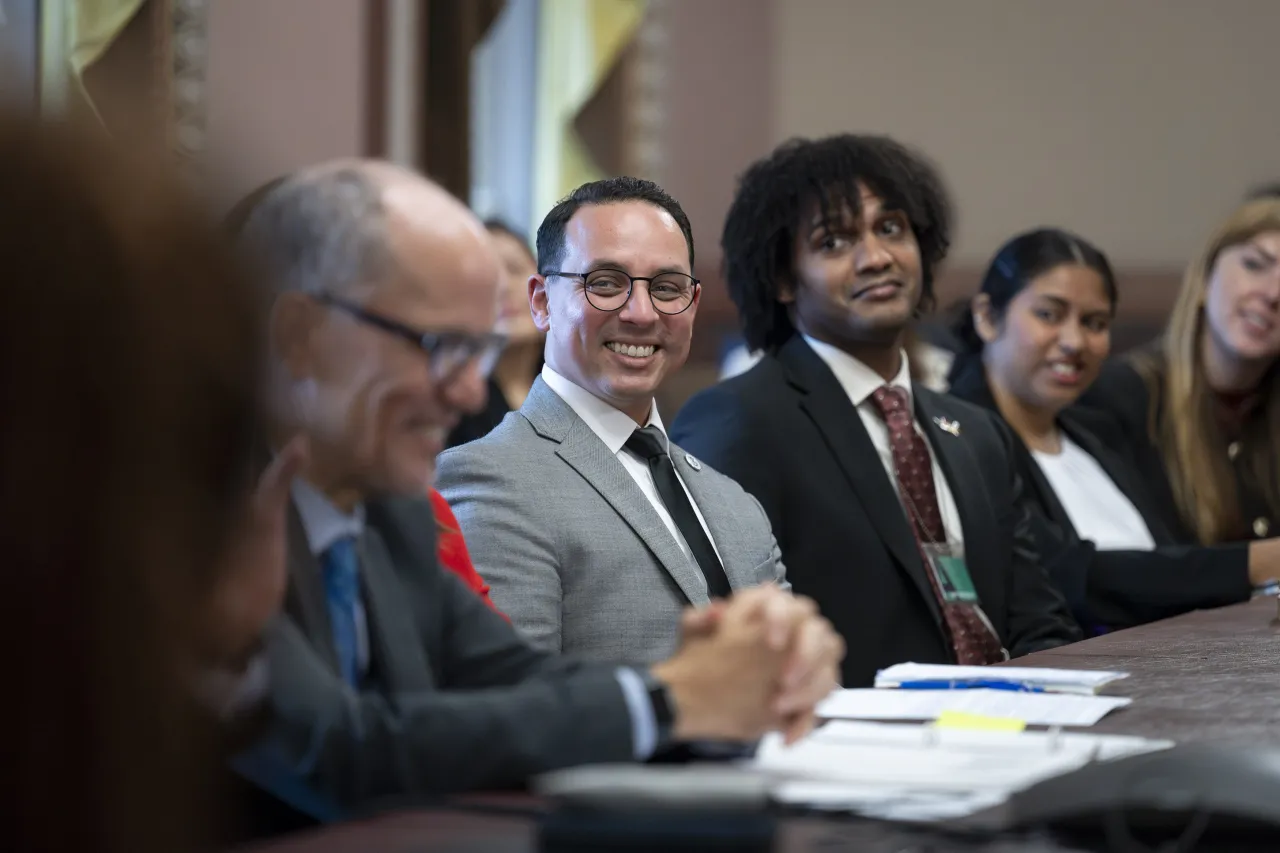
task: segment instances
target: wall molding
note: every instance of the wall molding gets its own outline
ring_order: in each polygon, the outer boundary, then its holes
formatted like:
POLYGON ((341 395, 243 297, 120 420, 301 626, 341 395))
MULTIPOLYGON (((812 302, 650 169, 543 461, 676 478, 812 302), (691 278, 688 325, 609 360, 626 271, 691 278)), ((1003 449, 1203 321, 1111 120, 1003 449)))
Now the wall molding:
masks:
POLYGON ((156 27, 157 39, 156 52, 162 68, 160 89, 167 104, 167 125, 172 147, 184 169, 198 169, 208 149, 207 127, 209 34, 208 29, 209 0, 152 0, 153 11, 160 19, 160 26, 156 27))
POLYGON ((626 130, 623 136, 623 161, 629 173, 663 184, 666 152, 664 146, 667 117, 666 99, 669 82, 669 61, 670 41, 666 12, 667 0, 648 0, 643 20, 637 32, 629 55, 624 62, 624 118, 626 130))

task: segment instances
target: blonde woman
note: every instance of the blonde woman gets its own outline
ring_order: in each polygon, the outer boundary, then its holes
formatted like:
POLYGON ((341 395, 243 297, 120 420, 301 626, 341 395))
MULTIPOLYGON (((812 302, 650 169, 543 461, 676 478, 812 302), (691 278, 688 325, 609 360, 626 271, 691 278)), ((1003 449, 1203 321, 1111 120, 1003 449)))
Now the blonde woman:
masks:
POLYGON ((1086 401, 1091 405, 1107 408, 1122 419, 1132 433, 1145 439, 1141 460, 1151 482, 1158 483, 1195 540, 1208 544, 1280 535, 1280 456, 1276 440, 1280 429, 1280 197, 1258 197, 1243 203, 1215 230, 1188 270, 1164 335, 1156 344, 1108 367, 1086 401))

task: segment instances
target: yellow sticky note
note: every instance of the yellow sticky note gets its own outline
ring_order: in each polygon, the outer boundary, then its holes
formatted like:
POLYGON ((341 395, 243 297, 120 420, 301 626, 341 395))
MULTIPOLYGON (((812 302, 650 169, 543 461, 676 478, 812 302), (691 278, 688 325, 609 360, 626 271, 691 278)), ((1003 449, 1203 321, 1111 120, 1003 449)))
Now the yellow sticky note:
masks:
POLYGON ((1026 722, 1013 718, 993 717, 958 711, 943 711, 935 721, 934 726, 938 728, 1009 732, 1020 732, 1026 729, 1026 722))

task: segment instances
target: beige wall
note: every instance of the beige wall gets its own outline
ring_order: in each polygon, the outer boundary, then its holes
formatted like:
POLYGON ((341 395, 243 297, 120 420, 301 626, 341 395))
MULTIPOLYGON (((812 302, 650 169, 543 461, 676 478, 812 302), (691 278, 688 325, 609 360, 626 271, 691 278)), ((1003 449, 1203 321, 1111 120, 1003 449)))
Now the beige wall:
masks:
MULTIPOLYGON (((1265 0, 925 0, 664 0, 661 7, 670 34, 663 181, 691 213, 703 260, 715 267, 719 232, 738 172, 786 136, 852 130, 887 132, 919 145, 938 160, 957 197, 961 222, 954 257, 961 264, 981 263, 998 242, 1020 228, 1050 222, 1076 228, 1104 245, 1123 266, 1179 267, 1211 222, 1253 181, 1280 175, 1280 121, 1266 74, 1280 22, 1280 2, 1265 0)), ((315 160, 362 152, 366 115, 366 3, 361 0, 219 0, 210 4, 209 129, 213 152, 230 170, 237 191, 281 171, 315 160)))
POLYGON ((364 0, 218 0, 209 4, 208 129, 212 156, 228 177, 222 189, 232 196, 284 171, 327 158, 361 154, 364 145, 366 96, 366 13, 368 5, 364 0))
POLYGON ((961 232, 953 255, 959 262, 985 260, 1000 241, 1021 228, 1046 223, 1065 225, 1099 241, 1121 265, 1181 266, 1216 219, 1256 180, 1280 176, 1280 119, 1268 66, 1280 27, 1280 2, 1266 0, 874 0, 774 0, 773 142, 793 134, 814 135, 846 130, 883 131, 921 146, 939 162, 958 199, 961 232))
POLYGON ((666 49, 668 75, 665 89, 664 162, 660 177, 665 188, 681 201, 693 225, 700 266, 717 267, 720 254, 718 244, 725 213, 732 199, 736 177, 747 164, 767 150, 774 122, 768 95, 774 60, 771 8, 774 0, 662 0, 659 13, 669 38, 666 49))

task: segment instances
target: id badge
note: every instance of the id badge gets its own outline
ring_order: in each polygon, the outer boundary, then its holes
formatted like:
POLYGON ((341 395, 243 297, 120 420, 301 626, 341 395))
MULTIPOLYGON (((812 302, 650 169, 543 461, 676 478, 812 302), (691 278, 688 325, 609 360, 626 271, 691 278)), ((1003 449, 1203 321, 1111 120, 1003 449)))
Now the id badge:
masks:
POLYGON ((924 544, 923 549, 929 568, 936 580, 944 602, 949 603, 978 603, 979 600, 966 565, 962 547, 948 543, 940 544, 924 544))

